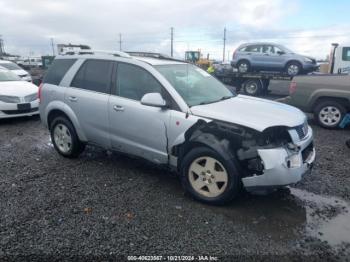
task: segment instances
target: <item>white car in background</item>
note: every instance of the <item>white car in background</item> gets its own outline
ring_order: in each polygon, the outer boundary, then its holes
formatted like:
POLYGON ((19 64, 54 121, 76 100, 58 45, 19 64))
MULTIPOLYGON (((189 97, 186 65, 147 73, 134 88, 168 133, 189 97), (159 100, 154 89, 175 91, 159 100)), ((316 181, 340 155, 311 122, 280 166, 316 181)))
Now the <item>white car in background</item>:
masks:
POLYGON ((33 84, 23 80, 15 74, 9 70, 0 68, 0 119, 4 118, 8 118, 26 116, 31 116, 39 113, 38 110, 39 103, 38 94, 38 87, 33 84))
POLYGON ((0 68, 4 68, 11 71, 21 78, 21 79, 25 81, 32 82, 32 78, 30 74, 26 71, 21 68, 21 67, 14 63, 10 61, 4 60, 0 60, 0 68))

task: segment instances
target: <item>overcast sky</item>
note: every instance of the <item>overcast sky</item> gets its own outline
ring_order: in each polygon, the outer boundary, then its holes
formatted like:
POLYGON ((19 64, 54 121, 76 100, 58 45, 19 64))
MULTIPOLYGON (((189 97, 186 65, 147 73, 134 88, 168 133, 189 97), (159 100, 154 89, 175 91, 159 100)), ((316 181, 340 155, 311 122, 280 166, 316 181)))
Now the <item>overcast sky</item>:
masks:
POLYGON ((170 54, 170 28, 174 26, 174 51, 176 56, 183 57, 186 50, 196 50, 201 49, 205 56, 208 52, 211 58, 222 59, 223 47, 223 30, 227 27, 227 47, 226 57, 231 54, 239 44, 249 41, 267 41, 280 43, 299 53, 307 54, 324 59, 329 52, 331 43, 350 43, 350 20, 349 16, 350 0, 321 1, 317 0, 296 0, 292 1, 276 0, 221 0, 217 1, 209 0, 143 0, 0 0, 0 30, 5 46, 5 51, 26 56, 30 54, 38 55, 51 54, 50 38, 54 39, 55 44, 62 43, 86 44, 95 49, 119 50, 119 33, 122 33, 122 49, 126 51, 150 51, 170 54))

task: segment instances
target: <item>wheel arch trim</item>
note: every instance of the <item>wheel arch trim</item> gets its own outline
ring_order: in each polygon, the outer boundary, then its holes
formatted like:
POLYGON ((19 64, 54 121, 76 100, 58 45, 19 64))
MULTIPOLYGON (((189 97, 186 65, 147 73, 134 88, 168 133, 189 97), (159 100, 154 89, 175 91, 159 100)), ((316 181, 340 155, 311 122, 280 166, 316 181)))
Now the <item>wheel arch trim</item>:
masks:
POLYGON ((346 97, 348 94, 348 92, 344 90, 335 90, 323 89, 319 89, 312 93, 312 94, 309 99, 308 103, 310 106, 310 111, 313 111, 317 105, 318 100, 319 101, 326 100, 332 100, 339 101, 347 103, 348 104, 344 106, 348 108, 350 107, 350 100, 346 97), (332 92, 332 94, 330 97, 330 92, 332 92))
POLYGON ((61 111, 72 123, 77 133, 78 137, 80 141, 87 141, 86 135, 85 134, 82 129, 77 117, 73 110, 67 105, 64 103, 60 101, 51 101, 46 107, 45 112, 45 116, 44 118, 46 122, 46 124, 49 128, 49 117, 52 112, 57 111, 61 111))

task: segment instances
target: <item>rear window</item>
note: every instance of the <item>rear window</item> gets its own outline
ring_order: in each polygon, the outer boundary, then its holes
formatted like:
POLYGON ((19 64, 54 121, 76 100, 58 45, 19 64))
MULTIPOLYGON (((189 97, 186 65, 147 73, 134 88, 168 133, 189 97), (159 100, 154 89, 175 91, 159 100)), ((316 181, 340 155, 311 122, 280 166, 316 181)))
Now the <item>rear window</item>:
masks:
POLYGON ((59 84, 66 73, 76 61, 76 59, 57 59, 53 61, 53 62, 45 76, 43 80, 43 83, 53 84, 54 85, 59 85, 59 84))
POLYGON ((71 83, 71 87, 74 87, 93 91, 103 93, 109 94, 110 85, 111 81, 112 68, 113 62, 104 60, 87 60, 81 67, 71 83))
POLYGON ((342 60, 345 61, 350 61, 350 47, 344 47, 343 49, 342 56, 342 60))

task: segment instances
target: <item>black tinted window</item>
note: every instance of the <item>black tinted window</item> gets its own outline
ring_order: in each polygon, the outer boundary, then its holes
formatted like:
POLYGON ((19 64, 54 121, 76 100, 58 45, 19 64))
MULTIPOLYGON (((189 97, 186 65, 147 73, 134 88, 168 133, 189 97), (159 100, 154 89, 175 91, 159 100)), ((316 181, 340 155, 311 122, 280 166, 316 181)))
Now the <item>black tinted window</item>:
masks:
POLYGON ((103 60, 87 60, 81 67, 75 77, 71 84, 72 87, 80 88, 94 91, 104 93, 109 93, 110 82, 111 80, 112 62, 103 60))
POLYGON ((75 63, 76 59, 56 59, 49 68, 43 80, 43 83, 46 83, 55 85, 59 85, 59 84, 66 73, 74 63, 75 63))
POLYGON ((342 60, 345 61, 350 61, 350 47, 344 47, 343 49, 342 56, 342 60))
POLYGON ((117 74, 117 95, 123 97, 136 100, 141 100, 144 94, 149 93, 162 93, 162 87, 158 81, 149 73, 145 70, 139 67, 132 65, 122 63, 118 65, 117 74))

